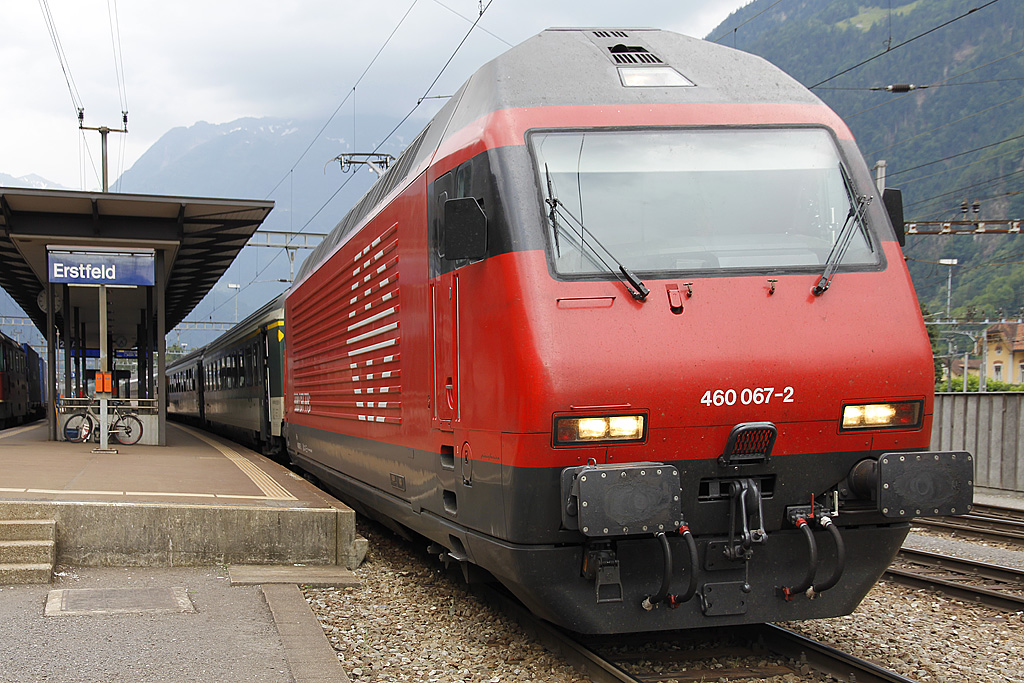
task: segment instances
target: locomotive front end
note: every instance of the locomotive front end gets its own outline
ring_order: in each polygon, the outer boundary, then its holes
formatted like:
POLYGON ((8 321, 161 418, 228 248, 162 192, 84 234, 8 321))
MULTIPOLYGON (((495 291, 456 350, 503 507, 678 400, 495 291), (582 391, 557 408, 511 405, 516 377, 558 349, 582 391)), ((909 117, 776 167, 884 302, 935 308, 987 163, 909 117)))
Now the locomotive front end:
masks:
MULTIPOLYGON (((557 545, 542 552, 526 552, 498 573, 535 612, 583 632, 641 631, 834 616, 852 611, 896 555, 914 516, 966 513, 972 502, 973 461, 969 453, 928 451, 933 400, 931 348, 890 221, 852 142, 824 125, 793 125, 533 130, 527 136, 541 199, 550 281, 535 284, 531 313, 538 367, 537 419, 548 420, 547 463, 561 463, 559 470, 525 471, 505 492, 510 537, 524 544, 551 524, 549 504, 537 505, 539 492, 558 498, 557 545), (525 586, 527 575, 552 576, 550 584, 525 586)), ((503 449, 503 464, 541 460, 522 445, 503 449)))

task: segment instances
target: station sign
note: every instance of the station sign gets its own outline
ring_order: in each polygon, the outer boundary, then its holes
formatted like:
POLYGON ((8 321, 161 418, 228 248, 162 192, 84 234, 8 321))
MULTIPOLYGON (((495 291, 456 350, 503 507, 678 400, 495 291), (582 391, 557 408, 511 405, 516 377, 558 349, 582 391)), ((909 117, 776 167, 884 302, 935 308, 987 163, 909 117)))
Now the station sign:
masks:
POLYGON ((107 250, 99 248, 81 249, 47 246, 49 283, 83 284, 92 285, 122 285, 151 286, 155 284, 155 252, 151 250, 107 250))

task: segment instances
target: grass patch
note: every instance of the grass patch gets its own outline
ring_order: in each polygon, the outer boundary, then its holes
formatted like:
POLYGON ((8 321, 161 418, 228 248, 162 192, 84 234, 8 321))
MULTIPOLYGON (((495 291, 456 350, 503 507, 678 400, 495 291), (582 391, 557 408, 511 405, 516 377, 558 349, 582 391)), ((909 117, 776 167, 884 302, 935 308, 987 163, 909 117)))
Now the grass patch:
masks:
MULTIPOLYGON (((871 7, 859 6, 860 13, 855 16, 837 23, 837 26, 844 29, 855 28, 865 32, 871 28, 876 23, 887 20, 889 8, 877 7, 871 7)), ((914 2, 892 9, 893 14, 900 16, 905 15, 912 11, 919 5, 921 0, 915 0, 914 2)))

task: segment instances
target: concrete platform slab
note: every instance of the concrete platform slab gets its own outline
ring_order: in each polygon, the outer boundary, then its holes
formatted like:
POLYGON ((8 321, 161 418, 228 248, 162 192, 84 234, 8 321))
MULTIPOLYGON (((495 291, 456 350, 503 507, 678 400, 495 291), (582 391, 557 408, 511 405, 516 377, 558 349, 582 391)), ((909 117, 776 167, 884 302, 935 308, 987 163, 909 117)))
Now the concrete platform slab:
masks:
MULTIPOLYGON (((0 682, 9 683, 128 681, 135 683, 173 683, 192 681, 227 683, 302 683, 307 680, 345 681, 344 677, 305 679, 290 672, 289 661, 298 654, 288 654, 261 587, 230 586, 222 566, 177 568, 65 568, 57 573, 55 585, 24 585, 0 587, 0 682), (196 612, 184 613, 118 614, 46 617, 43 612, 47 594, 54 589, 80 590, 165 589, 184 586, 196 612)), ((298 599, 309 613, 308 618, 316 627, 315 618, 296 590, 298 599)), ((323 647, 330 649, 322 629, 318 635, 323 647)), ((336 660, 325 664, 341 669, 336 660)))
POLYGON ((43 616, 75 616, 124 614, 194 613, 195 609, 184 587, 170 587, 166 588, 146 588, 66 589, 49 591, 43 616))
POLYGON ((354 568, 362 557, 355 533, 355 514, 351 509, 282 466, 223 438, 173 423, 168 425, 168 446, 125 446, 115 454, 94 454, 91 445, 46 441, 45 423, 0 432, 0 519, 53 519, 57 521, 57 563, 75 566, 173 566, 215 564, 338 564, 354 568))
POLYGON ((285 649, 289 666, 296 683, 350 683, 348 678, 316 617, 296 585, 271 584, 261 587, 272 614, 285 649))
POLYGON ((353 572, 345 568, 338 566, 254 565, 245 566, 237 565, 228 567, 229 578, 232 585, 293 584, 298 584, 316 587, 359 587, 360 582, 353 572))

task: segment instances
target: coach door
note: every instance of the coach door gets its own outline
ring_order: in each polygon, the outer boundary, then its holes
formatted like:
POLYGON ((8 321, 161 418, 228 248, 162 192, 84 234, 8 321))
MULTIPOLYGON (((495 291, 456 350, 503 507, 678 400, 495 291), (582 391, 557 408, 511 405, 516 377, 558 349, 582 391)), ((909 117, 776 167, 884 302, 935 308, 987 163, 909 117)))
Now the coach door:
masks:
POLYGON ((435 428, 452 431, 452 422, 460 418, 459 402, 458 313, 458 276, 443 257, 444 215, 444 202, 454 195, 454 173, 449 172, 434 182, 430 212, 430 249, 433 356, 433 420, 435 428))

